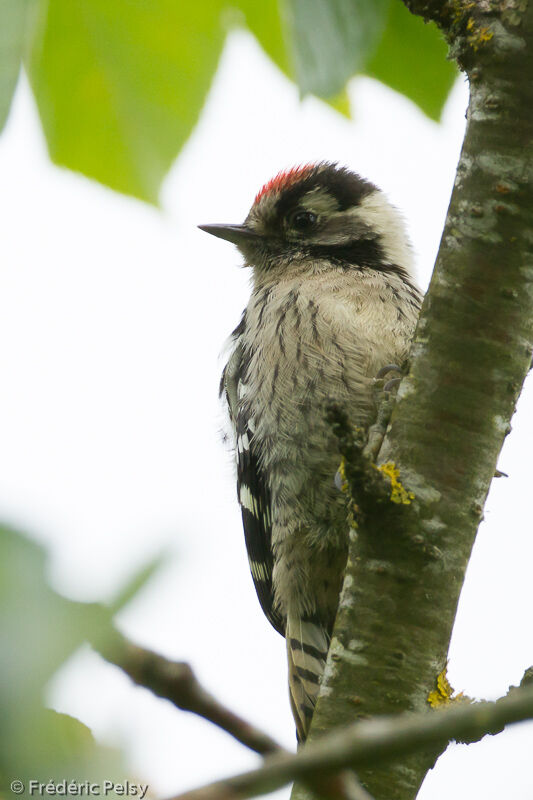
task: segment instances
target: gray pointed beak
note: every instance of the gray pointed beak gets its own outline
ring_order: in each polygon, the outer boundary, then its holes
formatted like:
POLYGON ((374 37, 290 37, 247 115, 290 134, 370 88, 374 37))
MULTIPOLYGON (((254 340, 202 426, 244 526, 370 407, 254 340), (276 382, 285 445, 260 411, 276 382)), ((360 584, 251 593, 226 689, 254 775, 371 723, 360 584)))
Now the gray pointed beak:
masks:
POLYGON ((210 234, 238 245, 247 240, 256 239, 260 238, 259 235, 244 225, 218 224, 211 224, 209 225, 199 225, 198 228, 210 234))

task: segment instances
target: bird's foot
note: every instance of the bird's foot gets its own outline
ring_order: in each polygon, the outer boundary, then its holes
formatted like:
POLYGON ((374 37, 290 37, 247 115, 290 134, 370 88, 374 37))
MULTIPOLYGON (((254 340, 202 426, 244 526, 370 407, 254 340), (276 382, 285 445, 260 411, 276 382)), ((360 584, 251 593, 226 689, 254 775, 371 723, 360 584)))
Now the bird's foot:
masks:
POLYGON ((372 462, 376 461, 381 446, 386 433, 395 399, 395 393, 404 375, 404 371, 397 364, 388 364, 381 368, 376 375, 374 381, 374 396, 376 411, 376 417, 374 423, 369 426, 367 442, 363 452, 372 462), (385 378, 395 372, 396 377, 385 378))
POLYGON ((382 380, 391 373, 396 373, 400 377, 391 378, 383 384, 382 391, 385 392, 389 392, 398 387, 399 384, 404 375, 404 371, 396 364, 390 364, 381 368, 375 376, 375 382, 382 380))

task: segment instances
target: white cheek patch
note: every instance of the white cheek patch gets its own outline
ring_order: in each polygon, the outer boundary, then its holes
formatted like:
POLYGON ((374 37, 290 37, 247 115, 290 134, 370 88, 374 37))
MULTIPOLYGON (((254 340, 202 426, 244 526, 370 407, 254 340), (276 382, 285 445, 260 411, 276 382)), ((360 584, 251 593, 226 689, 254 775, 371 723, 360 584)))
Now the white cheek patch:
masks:
POLYGON ((389 263, 399 265, 408 271, 412 273, 413 259, 411 245, 405 231, 405 224, 398 210, 390 204, 382 191, 377 190, 362 199, 354 214, 360 221, 379 234, 385 257, 389 263))

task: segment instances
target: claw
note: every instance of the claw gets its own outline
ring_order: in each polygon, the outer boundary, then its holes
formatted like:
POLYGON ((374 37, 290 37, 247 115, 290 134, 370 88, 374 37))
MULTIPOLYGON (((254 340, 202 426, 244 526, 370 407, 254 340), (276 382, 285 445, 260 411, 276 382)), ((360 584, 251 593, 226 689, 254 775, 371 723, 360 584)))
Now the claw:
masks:
POLYGON ((402 369, 398 365, 394 364, 386 365, 379 370, 375 376, 378 380, 383 378, 390 372, 397 372, 403 377, 404 373, 402 369))
POLYGON ((398 387, 401 381, 401 378, 394 378, 386 382, 383 388, 384 393, 385 392, 389 392, 398 387))
POLYGON ((506 477, 506 478, 510 476, 506 473, 497 469, 496 468, 494 475, 495 478, 506 477))

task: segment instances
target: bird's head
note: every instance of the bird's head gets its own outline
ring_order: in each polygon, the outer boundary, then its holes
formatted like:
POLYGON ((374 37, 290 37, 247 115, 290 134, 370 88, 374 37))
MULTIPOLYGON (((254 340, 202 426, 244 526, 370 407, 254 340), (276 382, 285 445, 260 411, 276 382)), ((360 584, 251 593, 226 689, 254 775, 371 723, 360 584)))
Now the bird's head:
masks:
POLYGON ((292 268, 326 269, 332 264, 338 267, 402 272, 408 277, 411 272, 411 251, 402 218, 377 187, 349 170, 331 163, 322 162, 317 164, 301 166, 279 173, 259 190, 243 224, 232 225, 218 224, 198 226, 204 231, 236 244, 244 257, 246 266, 251 266, 256 274, 279 273, 292 268))

